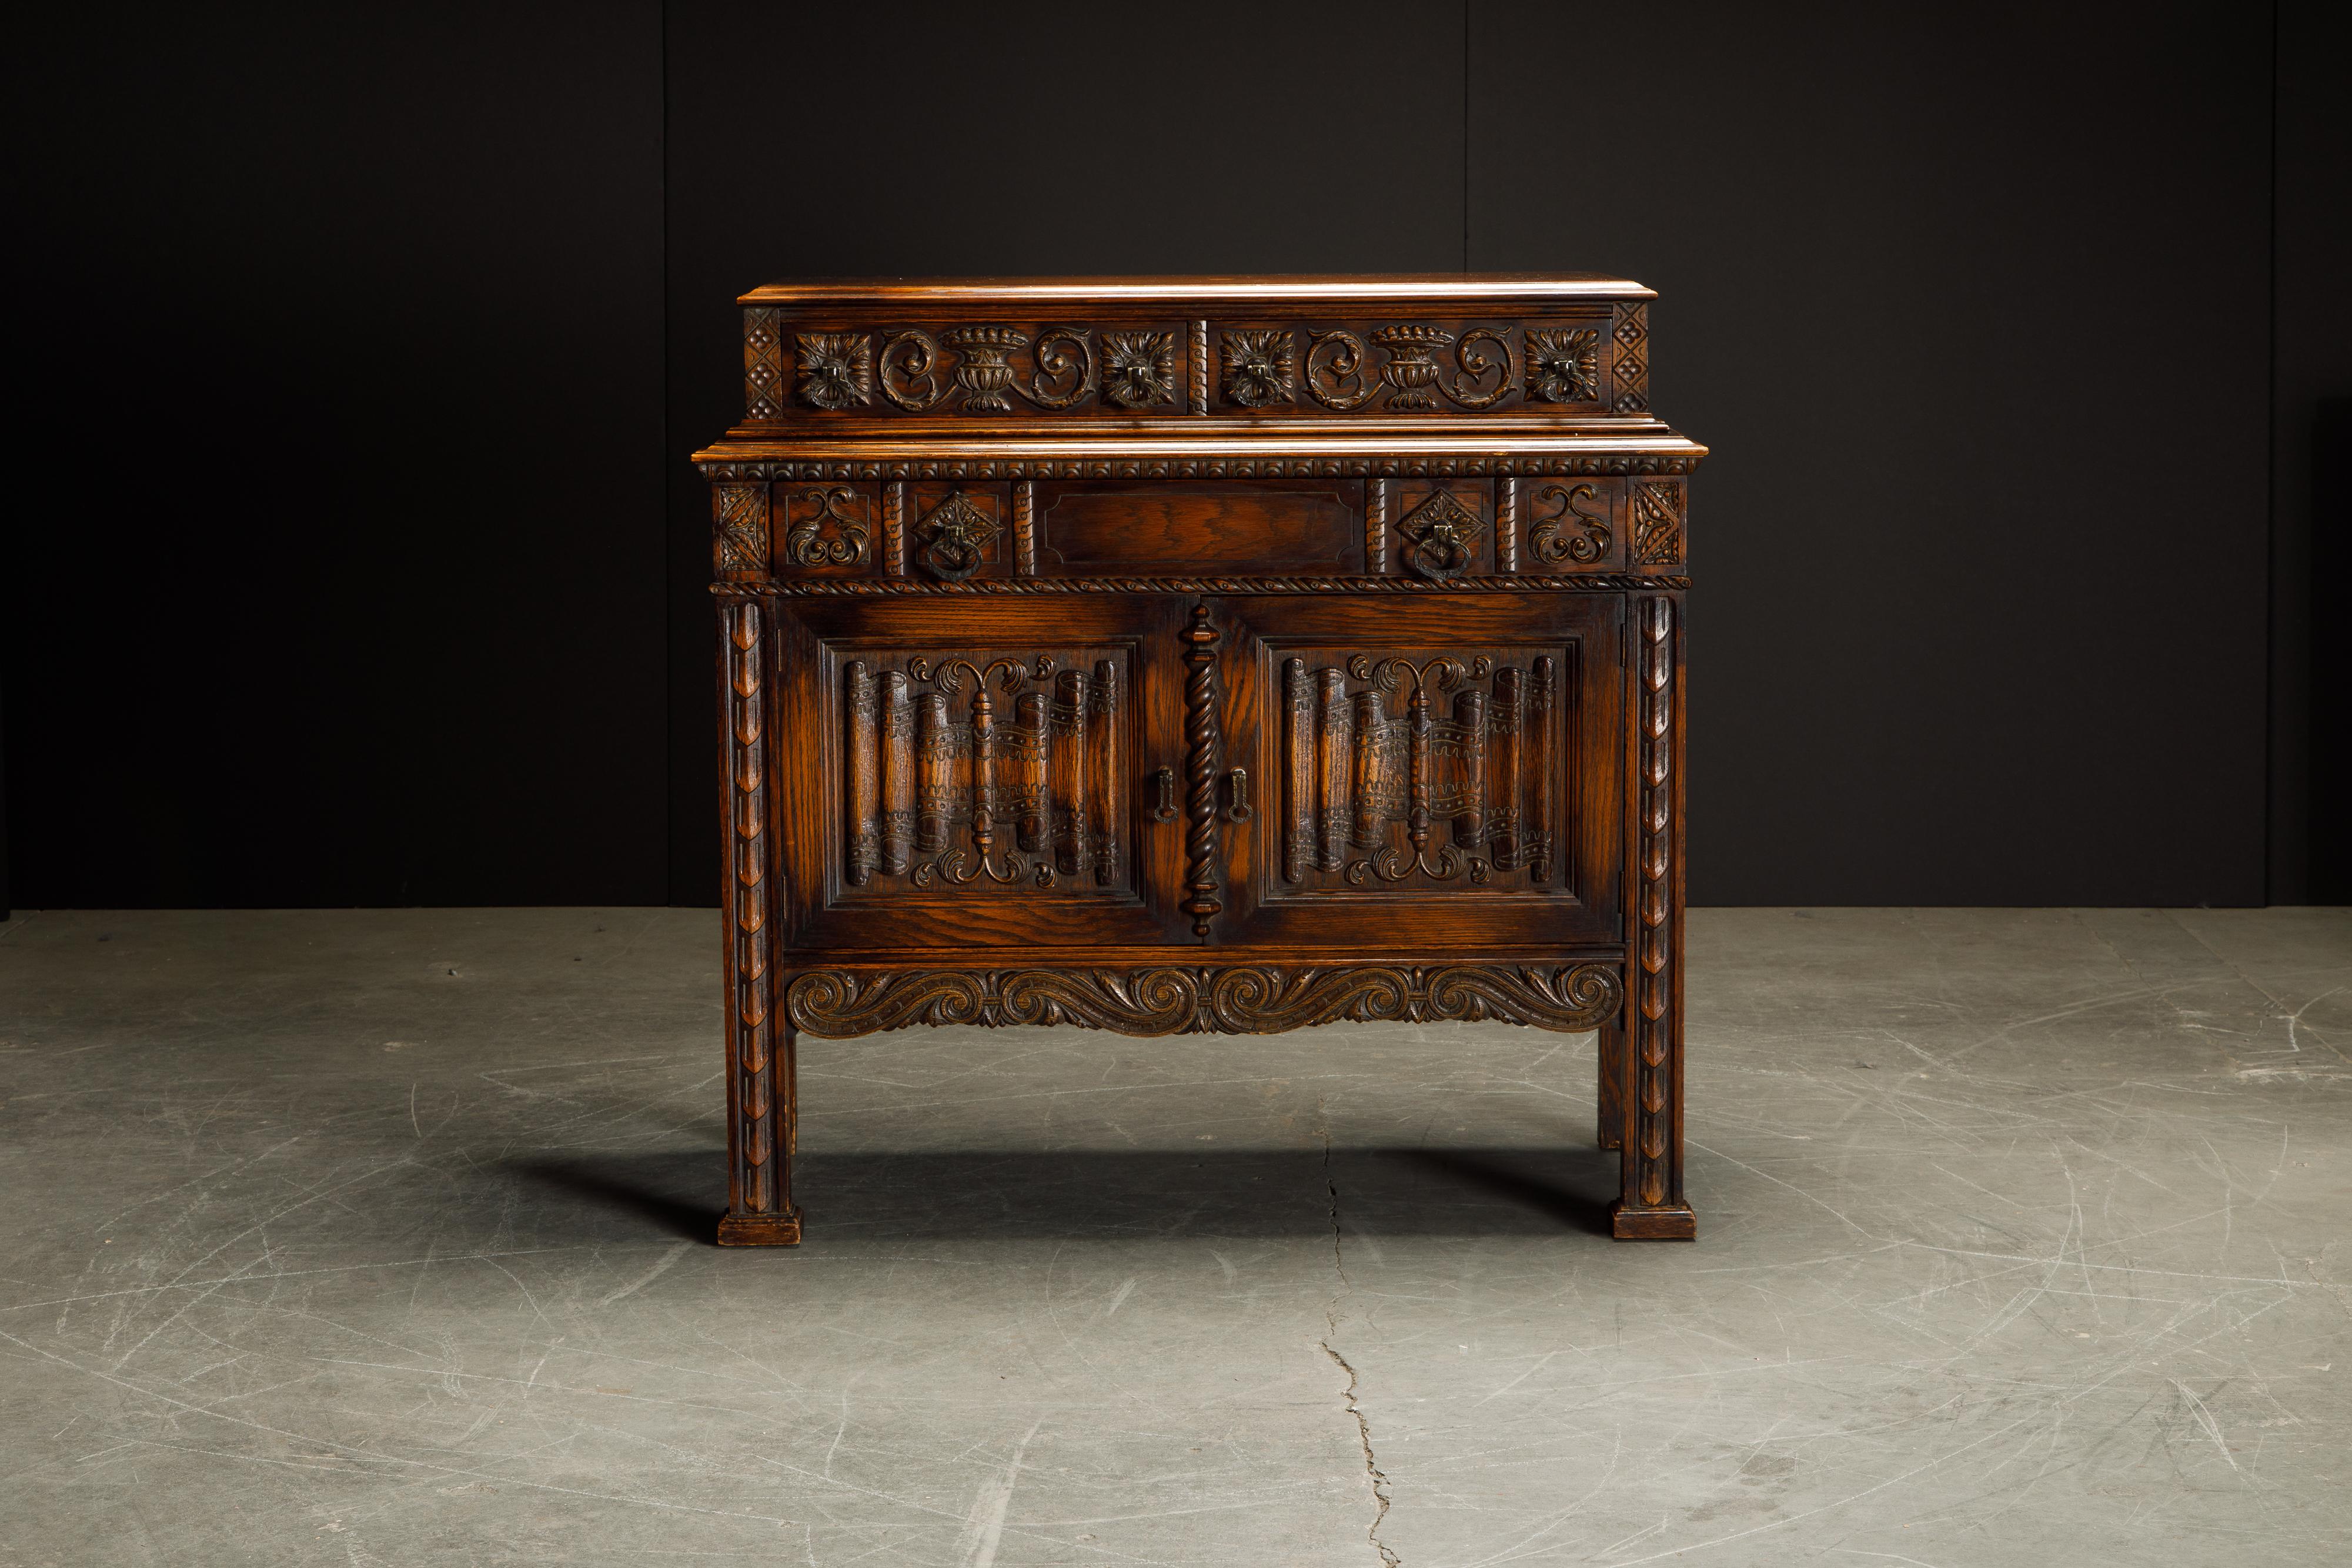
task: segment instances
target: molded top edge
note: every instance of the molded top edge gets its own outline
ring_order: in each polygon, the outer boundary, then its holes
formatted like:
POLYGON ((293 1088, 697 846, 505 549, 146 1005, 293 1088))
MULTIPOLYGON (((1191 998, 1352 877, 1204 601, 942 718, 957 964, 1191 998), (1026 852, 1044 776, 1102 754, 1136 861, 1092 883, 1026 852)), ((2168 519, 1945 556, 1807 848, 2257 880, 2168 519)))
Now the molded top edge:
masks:
POLYGON ((1196 277, 823 277, 781 280, 738 296, 740 304, 948 301, 1193 301, 1225 304, 1373 300, 1479 300, 1494 298, 1655 298, 1655 292, 1633 281, 1602 274, 1515 273, 1200 276, 1196 277))
POLYGON ((951 444, 934 437, 873 434, 861 437, 730 438, 692 454, 696 463, 774 460, 980 462, 1034 459, 1121 462, 1279 457, 1376 460, 1528 458, 1600 455, 1705 457, 1710 449, 1669 428, 1637 434, 1521 434, 1502 441, 1465 432, 1415 437, 1394 434, 1282 434, 1259 431, 1212 431, 1191 436, 1132 434, 1117 436, 982 436, 951 444))

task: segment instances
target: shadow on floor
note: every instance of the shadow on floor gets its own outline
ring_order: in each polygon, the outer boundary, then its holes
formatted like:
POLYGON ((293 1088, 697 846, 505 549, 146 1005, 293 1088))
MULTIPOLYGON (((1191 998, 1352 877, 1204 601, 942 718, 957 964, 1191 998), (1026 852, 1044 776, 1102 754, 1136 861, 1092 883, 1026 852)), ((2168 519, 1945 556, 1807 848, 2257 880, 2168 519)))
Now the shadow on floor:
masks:
MULTIPOLYGON (((1617 1192, 1618 1155, 1594 1149, 1465 1147, 1337 1149, 1286 1151, 1131 1151, 803 1154, 795 1164, 794 1193, 814 1239, 892 1239, 952 1237, 1120 1239, 1323 1235, 1331 1229, 1334 1186, 1342 1222, 1381 1235, 1527 1235, 1569 1230, 1607 1236, 1607 1207, 1617 1192)), ((608 1229, 616 1216, 662 1234, 709 1241, 723 1201, 723 1150, 698 1149, 518 1159, 505 1164, 591 1227, 608 1229)))

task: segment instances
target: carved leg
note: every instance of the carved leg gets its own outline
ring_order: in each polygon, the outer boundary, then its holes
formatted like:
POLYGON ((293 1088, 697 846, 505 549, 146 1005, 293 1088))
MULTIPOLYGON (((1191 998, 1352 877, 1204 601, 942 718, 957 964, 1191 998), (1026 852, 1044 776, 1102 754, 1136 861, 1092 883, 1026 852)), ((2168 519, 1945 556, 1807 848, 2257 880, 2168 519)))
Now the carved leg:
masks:
POLYGON ((1625 1110, 1620 1197, 1612 1208, 1612 1233, 1619 1239, 1693 1239, 1696 1222, 1683 1193, 1683 803, 1682 645, 1679 595, 1659 594, 1634 601, 1638 808, 1637 927, 1629 975, 1627 1024, 1632 1103, 1625 1110))
POLYGON ((800 1217, 790 1202, 790 1166, 795 1118, 792 1030, 777 1013, 768 922, 771 855, 764 701, 765 646, 761 609, 755 601, 720 605, 723 793, 726 813, 723 904, 729 1121, 729 1206, 717 1232, 720 1245, 795 1244, 801 1239, 800 1217))
POLYGON ((1624 1081, 1626 1060, 1622 1015, 1601 1025, 1597 1032, 1598 1060, 1597 1084, 1597 1143, 1601 1149, 1618 1149, 1623 1145, 1624 1081))

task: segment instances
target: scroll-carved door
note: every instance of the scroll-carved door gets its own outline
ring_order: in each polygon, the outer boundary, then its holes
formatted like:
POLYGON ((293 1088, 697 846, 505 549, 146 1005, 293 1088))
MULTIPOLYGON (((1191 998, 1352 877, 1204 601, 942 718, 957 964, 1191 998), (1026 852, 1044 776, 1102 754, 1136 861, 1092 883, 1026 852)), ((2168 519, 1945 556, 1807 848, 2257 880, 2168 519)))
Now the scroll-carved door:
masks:
POLYGON ((1622 786, 1618 612, 1612 601, 1464 594, 1435 602, 1229 601, 1227 760, 1245 770, 1249 810, 1225 828, 1235 898, 1219 940, 1561 946, 1620 938, 1618 805, 1622 786))
POLYGON ((780 734, 786 820, 782 825, 792 943, 924 948, 1076 946, 1164 940, 1176 927, 1159 909, 1172 881, 1173 834, 1148 834, 1157 765, 1181 766, 1171 671, 1178 655, 1171 608, 1161 601, 1098 600, 1043 605, 940 601, 797 604, 781 620, 779 653, 787 713, 780 734))

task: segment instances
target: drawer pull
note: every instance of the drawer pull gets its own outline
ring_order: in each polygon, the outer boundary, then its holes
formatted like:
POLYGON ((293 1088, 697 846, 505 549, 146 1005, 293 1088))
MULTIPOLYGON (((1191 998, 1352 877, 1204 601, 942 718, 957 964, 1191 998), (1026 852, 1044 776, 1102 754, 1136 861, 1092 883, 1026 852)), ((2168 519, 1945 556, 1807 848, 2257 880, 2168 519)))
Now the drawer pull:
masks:
POLYGON ((1162 767, 1153 775, 1159 796, 1159 801, 1152 813, 1154 820, 1160 822, 1175 821, 1178 814, 1175 803, 1176 779, 1172 768, 1162 767))
POLYGON ((1230 802, 1226 814, 1227 821, 1237 823, 1248 821, 1252 813, 1247 796, 1248 778, 1245 768, 1236 767, 1229 769, 1228 778, 1230 802))

